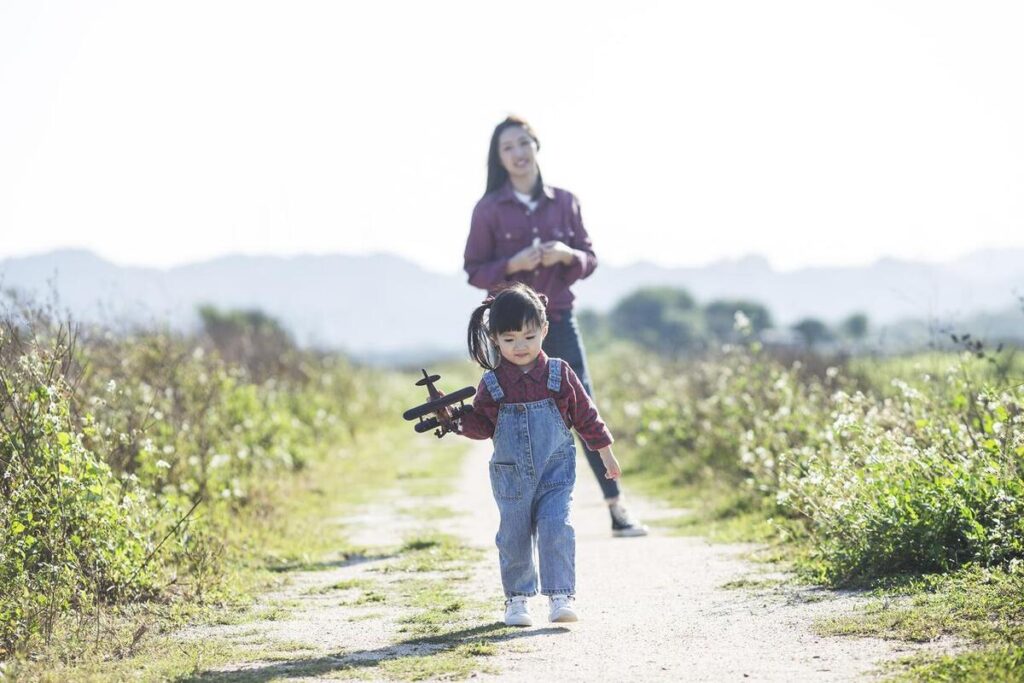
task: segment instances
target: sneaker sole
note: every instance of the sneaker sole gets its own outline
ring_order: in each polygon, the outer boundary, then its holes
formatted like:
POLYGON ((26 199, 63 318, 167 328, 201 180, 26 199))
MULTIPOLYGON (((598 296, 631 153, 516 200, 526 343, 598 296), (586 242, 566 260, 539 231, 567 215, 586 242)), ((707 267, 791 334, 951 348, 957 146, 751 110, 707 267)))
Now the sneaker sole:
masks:
POLYGON ((551 614, 548 620, 553 623, 565 623, 578 621, 578 615, 570 609, 564 608, 551 614))
POLYGON ((632 528, 613 530, 613 537, 635 537, 648 535, 648 529, 641 527, 632 527, 632 528))
POLYGON ((531 617, 525 615, 520 617, 506 619, 504 623, 508 626, 527 627, 534 625, 531 617))

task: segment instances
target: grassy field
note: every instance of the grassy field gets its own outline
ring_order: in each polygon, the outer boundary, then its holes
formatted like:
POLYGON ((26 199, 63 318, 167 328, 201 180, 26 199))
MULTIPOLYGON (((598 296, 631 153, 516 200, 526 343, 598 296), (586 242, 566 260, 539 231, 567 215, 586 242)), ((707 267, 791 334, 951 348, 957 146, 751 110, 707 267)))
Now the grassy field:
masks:
POLYGON ((617 445, 632 484, 690 508, 695 514, 671 522, 680 532, 706 535, 723 540, 756 540, 765 544, 761 557, 796 569, 800 581, 863 589, 876 596, 871 608, 857 617, 819 625, 822 633, 866 634, 912 641, 952 635, 970 646, 963 654, 906 663, 893 674, 915 680, 1021 680, 1024 676, 1024 468, 1024 367, 1015 351, 921 355, 908 358, 832 360, 810 356, 782 361, 751 343, 698 359, 671 361, 627 347, 608 348, 591 359, 601 409, 619 440, 617 445))

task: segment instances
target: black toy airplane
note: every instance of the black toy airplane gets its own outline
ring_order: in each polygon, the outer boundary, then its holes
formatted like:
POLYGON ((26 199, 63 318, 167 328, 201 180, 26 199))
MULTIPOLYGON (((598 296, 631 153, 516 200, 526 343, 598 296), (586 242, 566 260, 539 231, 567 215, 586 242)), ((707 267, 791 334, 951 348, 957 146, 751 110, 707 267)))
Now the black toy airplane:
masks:
POLYGON ((404 412, 403 418, 410 421, 419 418, 419 422, 414 426, 415 432, 422 433, 435 428, 435 434, 439 439, 446 433, 456 430, 456 423, 459 418, 473 410, 472 406, 463 405, 463 401, 474 396, 476 390, 473 386, 466 387, 450 394, 445 394, 435 388, 433 383, 440 379, 440 375, 428 375, 425 369, 421 369, 424 378, 416 382, 416 386, 426 386, 429 393, 429 401, 404 412), (435 416, 424 420, 424 416, 432 413, 435 416), (456 407, 451 407, 455 402, 460 404, 456 407))

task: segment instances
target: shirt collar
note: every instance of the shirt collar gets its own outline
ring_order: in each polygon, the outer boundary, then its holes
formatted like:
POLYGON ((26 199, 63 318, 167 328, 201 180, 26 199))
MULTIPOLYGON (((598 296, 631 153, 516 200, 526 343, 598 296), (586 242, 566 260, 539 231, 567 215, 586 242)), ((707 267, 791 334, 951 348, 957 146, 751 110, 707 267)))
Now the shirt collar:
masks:
POLYGON ((528 377, 536 382, 546 384, 548 371, 548 356, 541 350, 534 366, 531 370, 525 373, 520 370, 519 367, 507 361, 503 357, 496 370, 496 373, 500 383, 504 383, 509 387, 512 383, 520 381, 523 378, 528 377))
MULTIPOLYGON (((515 201, 519 201, 515 196, 514 189, 510 180, 507 180, 499 190, 497 198, 499 202, 515 201)), ((550 200, 555 200, 555 195, 554 188, 546 184, 542 184, 542 195, 550 200)))

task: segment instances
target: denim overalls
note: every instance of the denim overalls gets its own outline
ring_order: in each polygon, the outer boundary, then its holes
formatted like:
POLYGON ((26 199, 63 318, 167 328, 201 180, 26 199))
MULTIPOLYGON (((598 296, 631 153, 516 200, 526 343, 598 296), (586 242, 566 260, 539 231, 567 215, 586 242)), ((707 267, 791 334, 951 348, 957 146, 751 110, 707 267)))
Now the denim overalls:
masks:
MULTIPOLYGON (((552 397, 528 403, 507 403, 493 370, 484 374, 486 387, 500 407, 493 438, 494 453, 489 464, 492 491, 500 513, 500 524, 496 538, 503 586, 506 597, 518 595, 532 596, 537 594, 537 574, 533 559, 535 543, 539 557, 541 592, 546 595, 575 593, 575 535, 570 519, 571 495, 575 480, 576 453, 574 440, 552 397)), ((562 360, 549 357, 548 389, 555 395, 560 389, 562 360)))

